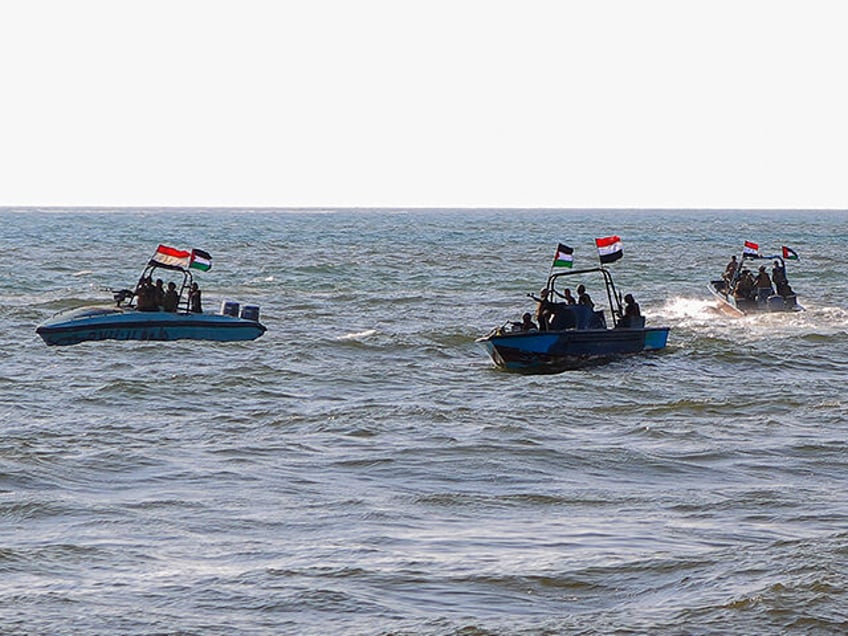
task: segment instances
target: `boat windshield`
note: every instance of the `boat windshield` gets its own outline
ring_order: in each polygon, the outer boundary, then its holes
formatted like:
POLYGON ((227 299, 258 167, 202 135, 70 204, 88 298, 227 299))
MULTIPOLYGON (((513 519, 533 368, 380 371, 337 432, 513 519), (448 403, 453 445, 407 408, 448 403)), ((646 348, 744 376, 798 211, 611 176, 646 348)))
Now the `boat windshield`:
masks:
POLYGON ((74 320, 123 313, 120 309, 109 307, 81 307, 62 314, 65 319, 74 320))

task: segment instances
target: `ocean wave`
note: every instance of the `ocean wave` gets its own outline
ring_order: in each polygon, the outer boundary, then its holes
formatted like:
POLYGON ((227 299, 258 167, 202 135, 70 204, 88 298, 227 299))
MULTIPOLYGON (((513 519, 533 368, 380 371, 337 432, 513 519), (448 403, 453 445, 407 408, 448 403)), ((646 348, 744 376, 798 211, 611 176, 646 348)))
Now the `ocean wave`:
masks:
MULTIPOLYGON (((844 369, 848 361, 848 284, 833 259, 819 262, 812 254, 843 252, 848 216, 664 211, 514 211, 298 212, 151 209, 88 214, 69 211, 4 216, 16 264, 0 285, 0 420, 0 516, 9 528, 0 559, 7 586, 0 593, 4 627, 39 633, 340 633, 477 634, 839 631, 844 613, 840 587, 848 513, 841 487, 846 479, 844 369), (535 306, 525 294, 543 287, 557 240, 575 246, 576 268, 597 264, 593 241, 602 223, 623 237, 625 257, 610 267, 621 290, 635 293, 650 324, 671 326, 667 350, 555 375, 534 376, 497 372, 474 338, 535 306), (243 298, 260 305, 268 332, 254 342, 93 342, 71 347, 46 347, 33 331, 41 318, 74 305, 111 303, 94 273, 132 282, 163 235, 182 236, 212 253, 216 264, 201 280, 205 299, 243 298), (791 280, 808 311, 732 319, 715 312, 704 270, 755 229, 800 251, 791 280), (44 268, 61 244, 68 267, 44 268), (96 236, 102 257, 89 252, 78 236, 96 236)), ((601 306, 610 302, 596 285, 590 292, 601 306)))

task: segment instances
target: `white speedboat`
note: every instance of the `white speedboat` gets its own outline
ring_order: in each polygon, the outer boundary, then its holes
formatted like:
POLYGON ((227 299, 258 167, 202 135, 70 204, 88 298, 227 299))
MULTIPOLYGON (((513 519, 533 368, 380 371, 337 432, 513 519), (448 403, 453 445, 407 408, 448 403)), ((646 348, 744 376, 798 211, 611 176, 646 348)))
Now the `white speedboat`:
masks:
MULTIPOLYGON (((789 284, 786 274, 785 260, 781 255, 765 256, 746 248, 739 259, 730 263, 723 278, 709 281, 708 290, 719 302, 719 310, 732 316, 741 316, 769 312, 801 312, 805 308, 798 303, 797 295, 789 284), (771 276, 766 279, 768 286, 757 287, 754 276, 747 261, 758 261, 773 261, 771 276)), ((756 268, 768 274, 764 265, 756 268)))

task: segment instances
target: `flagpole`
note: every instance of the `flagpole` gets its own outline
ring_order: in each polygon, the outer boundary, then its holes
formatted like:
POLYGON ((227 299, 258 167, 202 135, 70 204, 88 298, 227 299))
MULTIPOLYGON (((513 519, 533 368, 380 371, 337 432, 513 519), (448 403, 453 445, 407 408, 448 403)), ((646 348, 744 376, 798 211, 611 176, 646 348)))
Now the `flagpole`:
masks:
MULTIPOLYGON (((563 243, 557 243, 557 247, 554 253, 554 259, 551 263, 551 267, 548 271, 548 281, 551 280, 560 258, 563 259, 561 266, 570 267, 574 261, 574 250, 563 243)), ((547 282, 544 286, 547 287, 547 282)))
POLYGON ((148 263, 145 266, 142 272, 136 285, 136 291, 143 280, 147 271, 150 266, 150 263, 158 252, 158 244, 157 247, 154 251, 154 254, 148 259, 148 263))
POLYGON ((545 288, 547 289, 552 276, 556 261, 559 254, 559 243, 556 250, 555 249, 555 254, 549 269, 549 273, 545 283, 545 288))

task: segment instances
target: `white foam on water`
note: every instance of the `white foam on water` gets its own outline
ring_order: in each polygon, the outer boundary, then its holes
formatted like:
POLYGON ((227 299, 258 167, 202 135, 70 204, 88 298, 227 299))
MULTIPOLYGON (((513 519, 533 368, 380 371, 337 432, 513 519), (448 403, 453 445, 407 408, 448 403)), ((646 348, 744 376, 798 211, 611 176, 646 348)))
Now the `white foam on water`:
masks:
POLYGON ((659 311, 662 315, 670 318, 682 320, 689 319, 709 320, 723 315, 719 310, 715 301, 709 300, 680 297, 674 297, 661 306, 659 311))
POLYGON ((361 340, 371 336, 377 333, 375 329, 364 330, 364 331, 346 334, 337 338, 337 340, 361 340))
POLYGON ((843 328, 848 327, 848 309, 832 306, 810 307, 808 306, 806 311, 799 315, 807 316, 825 325, 836 328, 843 328))
POLYGON ((791 312, 756 313, 743 316, 735 316, 721 311, 716 301, 683 297, 674 297, 655 309, 656 319, 668 320, 684 326, 695 326, 707 324, 714 326, 723 325, 732 330, 743 330, 752 335, 767 335, 782 332, 786 334, 812 332, 820 331, 825 333, 848 328, 848 309, 832 306, 813 307, 807 306, 805 311, 791 312))

